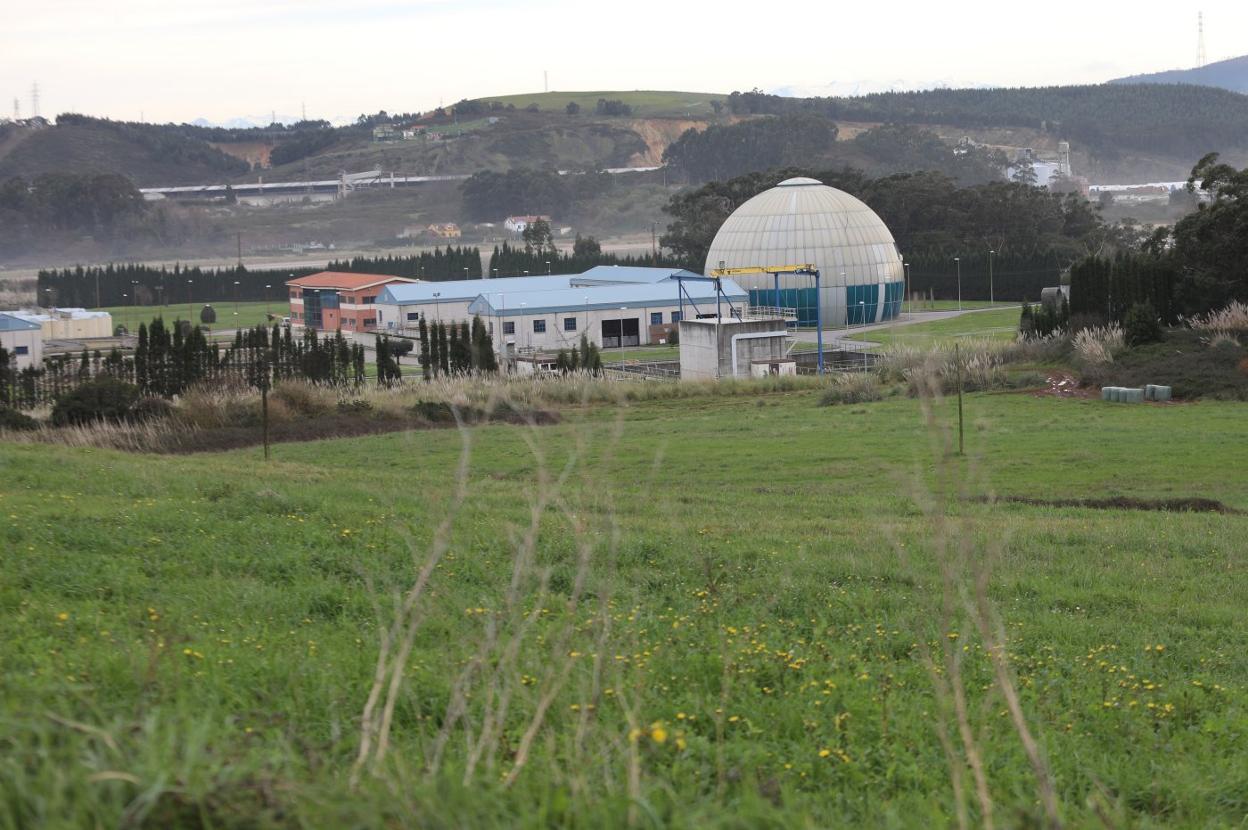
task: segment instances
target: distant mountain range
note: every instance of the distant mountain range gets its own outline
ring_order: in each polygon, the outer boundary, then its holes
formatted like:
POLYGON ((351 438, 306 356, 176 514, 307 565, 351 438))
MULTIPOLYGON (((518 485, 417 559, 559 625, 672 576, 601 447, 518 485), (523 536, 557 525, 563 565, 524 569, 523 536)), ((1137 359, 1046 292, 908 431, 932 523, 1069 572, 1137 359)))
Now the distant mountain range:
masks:
POLYGON ((1170 84, 1188 84, 1214 87, 1248 95, 1248 55, 1234 58, 1213 63, 1200 68, 1182 69, 1130 76, 1109 81, 1114 84, 1140 84, 1147 83, 1170 84))

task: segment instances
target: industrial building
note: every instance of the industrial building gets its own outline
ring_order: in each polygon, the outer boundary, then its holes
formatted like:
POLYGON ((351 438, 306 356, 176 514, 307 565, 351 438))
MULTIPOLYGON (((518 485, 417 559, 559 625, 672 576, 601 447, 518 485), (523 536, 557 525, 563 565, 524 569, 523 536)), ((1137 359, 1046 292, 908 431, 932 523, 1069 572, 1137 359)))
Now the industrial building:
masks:
MULTIPOLYGON (((501 355, 559 350, 579 343, 582 333, 602 348, 620 348, 665 342, 682 317, 713 316, 717 313, 715 290, 698 275, 679 269, 611 266, 598 266, 578 275, 556 275, 388 285, 376 299, 378 331, 414 337, 422 319, 428 322, 460 322, 479 315, 488 327, 501 355)), ((745 306, 748 295, 731 281, 724 281, 721 302, 745 306)))
POLYGON ((903 260, 892 235, 882 219, 859 199, 807 177, 788 179, 745 202, 726 219, 710 246, 705 270, 810 264, 821 272, 817 298, 813 278, 804 274, 772 274, 734 275, 736 282, 748 292, 750 305, 795 310, 798 326, 813 327, 821 320, 824 328, 879 322, 896 318, 905 292, 903 260))
POLYGON ((286 282, 289 291, 291 323, 324 331, 365 332, 372 331, 378 326, 375 303, 379 294, 389 285, 412 283, 416 280, 386 275, 325 271, 286 282))
POLYGON ((7 314, 38 326, 44 339, 78 340, 96 338, 105 338, 113 336, 112 316, 106 311, 92 311, 81 308, 52 308, 4 312, 7 314))
POLYGON ((0 313, 0 346, 10 355, 11 367, 21 370, 31 366, 38 368, 42 365, 42 330, 40 324, 22 318, 13 313, 0 313))

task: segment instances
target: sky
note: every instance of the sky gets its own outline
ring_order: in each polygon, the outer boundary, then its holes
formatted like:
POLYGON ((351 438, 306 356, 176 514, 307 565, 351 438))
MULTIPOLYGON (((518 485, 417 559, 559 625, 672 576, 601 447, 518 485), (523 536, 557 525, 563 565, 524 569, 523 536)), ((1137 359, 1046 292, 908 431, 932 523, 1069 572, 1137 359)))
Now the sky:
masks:
POLYGON ((717 1, 639 0, 612 4, 582 0, 22 0, 0 0, 5 19, 0 35, 0 113, 11 114, 14 97, 29 116, 31 85, 39 83, 41 115, 71 111, 126 120, 222 122, 234 117, 268 114, 336 119, 382 110, 413 113, 471 97, 540 91, 547 71, 551 90, 674 89, 726 93, 736 89, 837 89, 863 81, 872 86, 1026 86, 1097 82, 1123 75, 1193 66, 1197 55, 1197 10, 1203 10, 1209 62, 1248 53, 1248 2, 1224 0, 1199 3, 1111 2, 882 2, 851 4, 834 0, 717 1))

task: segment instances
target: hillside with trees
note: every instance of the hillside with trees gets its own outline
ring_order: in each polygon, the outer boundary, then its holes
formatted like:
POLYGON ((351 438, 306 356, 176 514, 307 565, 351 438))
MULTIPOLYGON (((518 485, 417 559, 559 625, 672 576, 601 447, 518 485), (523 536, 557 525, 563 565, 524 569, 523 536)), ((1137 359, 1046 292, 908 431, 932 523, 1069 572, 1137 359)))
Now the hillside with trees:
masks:
POLYGON ((1214 87, 1238 93, 1248 93, 1248 55, 1215 62, 1201 67, 1182 69, 1135 75, 1111 80, 1110 84, 1181 84, 1214 87))

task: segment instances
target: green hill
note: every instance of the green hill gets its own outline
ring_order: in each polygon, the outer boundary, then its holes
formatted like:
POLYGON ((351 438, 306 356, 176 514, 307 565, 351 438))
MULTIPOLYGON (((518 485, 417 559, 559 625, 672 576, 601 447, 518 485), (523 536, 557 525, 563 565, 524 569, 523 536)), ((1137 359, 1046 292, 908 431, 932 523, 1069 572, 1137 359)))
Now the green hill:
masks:
POLYGON ((704 118, 715 114, 711 101, 727 102, 727 94, 674 91, 554 91, 541 93, 531 93, 490 97, 478 99, 483 102, 498 102, 521 109, 536 104, 540 110, 563 112, 569 102, 575 102, 584 112, 593 112, 599 99, 619 101, 631 107, 634 116, 650 118, 673 117, 704 118))

